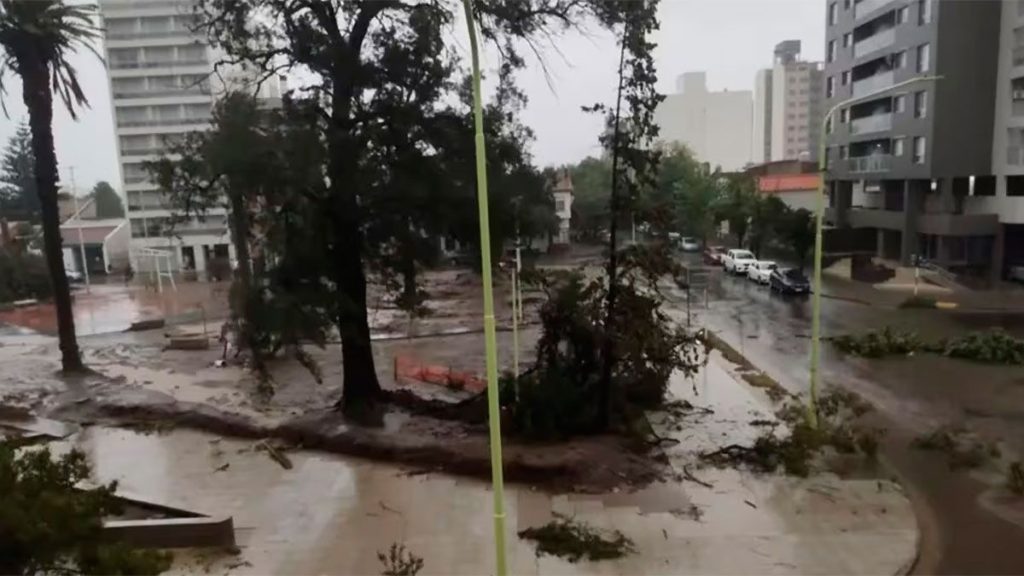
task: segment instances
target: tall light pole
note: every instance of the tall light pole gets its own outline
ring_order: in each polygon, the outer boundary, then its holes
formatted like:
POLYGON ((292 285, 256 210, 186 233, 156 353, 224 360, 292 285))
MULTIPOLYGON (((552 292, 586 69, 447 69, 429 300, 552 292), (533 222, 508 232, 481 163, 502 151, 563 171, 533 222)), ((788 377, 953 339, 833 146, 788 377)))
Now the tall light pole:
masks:
POLYGON ((855 103, 870 99, 903 87, 918 83, 939 80, 942 76, 918 76, 865 94, 844 100, 832 106, 822 118, 819 142, 819 182, 816 203, 815 242, 812 305, 812 327, 810 373, 810 395, 807 410, 808 423, 815 429, 818 425, 817 403, 820 384, 820 336, 822 249, 822 226, 824 209, 825 179, 827 174, 826 141, 828 123, 837 110, 855 103))
POLYGON ((507 576, 503 472, 497 363, 497 351, 492 279, 485 140, 483 122, 479 53, 472 0, 463 0, 471 53, 473 105, 478 208, 481 252, 484 310, 484 328, 485 338, 488 412, 492 481, 493 509, 495 549, 495 572, 497 576, 507 576))

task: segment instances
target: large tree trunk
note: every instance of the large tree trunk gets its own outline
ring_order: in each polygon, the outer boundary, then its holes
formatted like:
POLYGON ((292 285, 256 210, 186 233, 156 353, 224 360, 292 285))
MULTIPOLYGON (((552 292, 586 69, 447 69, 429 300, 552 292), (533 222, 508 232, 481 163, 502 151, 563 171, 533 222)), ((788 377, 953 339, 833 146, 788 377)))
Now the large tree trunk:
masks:
POLYGON ((230 217, 232 238, 235 247, 238 265, 237 276, 233 281, 237 283, 237 289, 233 292, 237 301, 231 303, 231 309, 239 320, 239 342, 249 348, 257 370, 262 371, 264 367, 262 353, 254 344, 251 317, 259 311, 253 309, 250 299, 252 284, 252 261, 249 248, 250 230, 248 209, 245 199, 239 191, 240 187, 232 184, 229 198, 231 211, 230 217))
POLYGON ((40 203, 45 256, 53 291, 56 310, 63 372, 72 372, 84 370, 76 339, 71 297, 63 259, 57 191, 58 171, 52 128, 52 95, 48 82, 48 67, 42 62, 23 63, 20 70, 23 83, 23 98, 29 113, 29 121, 32 137, 32 146, 35 157, 35 176, 40 203))

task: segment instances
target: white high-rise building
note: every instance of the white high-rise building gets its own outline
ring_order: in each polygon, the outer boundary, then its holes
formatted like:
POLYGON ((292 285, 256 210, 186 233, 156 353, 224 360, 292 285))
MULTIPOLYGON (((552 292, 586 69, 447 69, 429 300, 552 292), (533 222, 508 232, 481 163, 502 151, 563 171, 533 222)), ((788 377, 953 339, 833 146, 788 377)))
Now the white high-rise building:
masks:
POLYGON ((813 160, 817 159, 825 88, 825 82, 821 64, 800 60, 801 44, 800 40, 787 40, 775 45, 773 68, 759 71, 755 79, 754 104, 754 128, 752 133, 755 162, 763 162, 785 160, 813 160))
POLYGON ((678 142, 686 145, 698 160, 727 171, 735 171, 743 168, 751 162, 752 96, 751 91, 707 91, 705 72, 692 72, 681 75, 677 80, 677 94, 668 94, 656 110, 655 121, 660 128, 660 138, 666 142, 678 142))
MULTIPOLYGON (((175 270, 205 271, 209 262, 215 258, 229 260, 235 257, 230 239, 225 210, 219 207, 210 210, 204 218, 171 224, 172 213, 166 197, 150 179, 142 163, 158 158, 170 143, 189 132, 208 129, 213 105, 218 94, 244 77, 237 72, 214 75, 214 63, 219 59, 202 34, 192 33, 192 6, 188 0, 101 0, 100 5, 105 31, 105 47, 121 178, 131 229, 131 263, 136 270, 149 270, 155 262, 146 249, 158 249, 168 253, 168 260, 175 270)), ((263 86, 263 96, 280 97, 280 86, 274 83, 263 86)))

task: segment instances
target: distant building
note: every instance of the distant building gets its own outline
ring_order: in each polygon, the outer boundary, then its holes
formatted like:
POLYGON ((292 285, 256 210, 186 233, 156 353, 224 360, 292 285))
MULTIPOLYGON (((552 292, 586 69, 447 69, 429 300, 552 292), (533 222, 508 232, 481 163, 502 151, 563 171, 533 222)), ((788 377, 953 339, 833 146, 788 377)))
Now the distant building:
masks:
POLYGON ((571 243, 571 227, 570 229, 574 188, 569 170, 565 169, 560 171, 552 190, 555 203, 555 211, 558 218, 558 229, 552 240, 552 244, 561 244, 563 245, 571 243))
POLYGON ((824 75, 821 63, 803 61, 800 57, 801 45, 800 40, 787 40, 775 45, 773 68, 759 71, 755 78, 752 148, 755 163, 795 159, 804 160, 815 160, 818 155, 824 96, 824 75))
POLYGON ((677 94, 668 94, 656 111, 655 120, 660 128, 660 138, 666 142, 678 142, 686 145, 699 161, 708 163, 713 168, 718 167, 726 171, 740 170, 752 161, 751 140, 753 107, 751 91, 727 91, 708 92, 706 84, 706 75, 703 71, 682 74, 677 80, 677 94))
POLYGON ((814 212, 816 208, 816 195, 819 189, 821 176, 818 171, 816 163, 798 160, 785 160, 760 164, 748 168, 745 172, 755 179, 759 193, 763 195, 775 195, 790 208, 795 210, 803 208, 814 212))

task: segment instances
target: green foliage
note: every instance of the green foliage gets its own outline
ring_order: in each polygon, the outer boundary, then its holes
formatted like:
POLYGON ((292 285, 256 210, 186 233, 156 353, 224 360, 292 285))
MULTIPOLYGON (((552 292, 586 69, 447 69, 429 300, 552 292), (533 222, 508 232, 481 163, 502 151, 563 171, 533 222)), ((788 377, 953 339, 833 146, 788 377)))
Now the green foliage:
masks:
POLYGON ((812 249, 815 239, 815 216, 807 209, 802 208, 792 211, 787 210, 784 214, 778 232, 780 239, 787 243, 798 263, 800 270, 804 268, 808 253, 812 249))
POLYGON ((393 543, 386 553, 378 551, 377 556, 383 567, 382 576, 415 576, 422 570, 424 563, 422 558, 414 554, 406 549, 404 544, 393 543))
POLYGON ((79 489, 79 483, 90 480, 89 467, 82 452, 75 450, 55 458, 48 449, 18 450, 9 441, 0 441, 0 574, 72 573, 97 574, 158 574, 170 566, 169 554, 153 551, 139 551, 105 541, 102 532, 103 519, 120 513, 118 503, 113 497, 116 483, 90 489, 79 489))
POLYGON ((53 292, 45 262, 42 257, 33 254, 0 248, 0 303, 9 302, 27 298, 45 299, 49 298, 53 292))
POLYGON ((607 229, 609 213, 609 203, 611 180, 611 167, 609 159, 588 157, 570 168, 574 194, 572 208, 571 229, 580 241, 600 242, 602 233, 607 229))
POLYGON ((933 342, 922 341, 915 333, 897 331, 887 327, 879 331, 871 331, 858 335, 843 335, 830 339, 836 348, 848 354, 870 358, 879 358, 891 355, 910 355, 918 351, 945 355, 945 356, 992 364, 1019 365, 1024 364, 1024 340, 1016 338, 1000 329, 971 332, 961 337, 933 342))
POLYGON ((125 214, 124 206, 122 202, 121 198, 109 183, 104 181, 99 181, 93 188, 91 194, 96 206, 96 216, 101 219, 116 218, 123 218, 125 214))
POLYGON ((750 222, 759 200, 752 178, 745 175, 735 175, 724 178, 724 192, 719 205, 720 214, 728 224, 730 233, 734 236, 738 247, 743 247, 750 227, 750 222))
POLYGON ((900 304, 899 307, 905 309, 931 309, 936 308, 937 302, 934 297, 917 295, 909 297, 900 304))
POLYGON ((620 558, 635 552, 634 542, 616 529, 606 534, 573 519, 558 518, 542 526, 521 530, 518 537, 536 542, 538 556, 542 553, 564 558, 574 563, 582 559, 593 561, 620 558))
POLYGON ((1007 487, 1010 492, 1019 497, 1024 496, 1024 467, 1020 461, 1017 461, 1010 464, 1007 470, 1007 487))
POLYGON ((20 123, 15 133, 11 136, 0 160, 0 216, 12 220, 38 221, 40 207, 35 174, 35 156, 31 146, 31 134, 27 123, 20 123))

